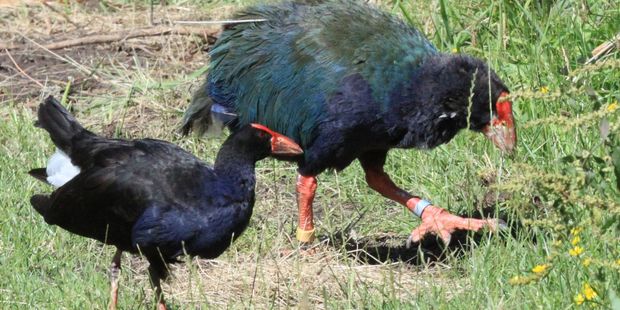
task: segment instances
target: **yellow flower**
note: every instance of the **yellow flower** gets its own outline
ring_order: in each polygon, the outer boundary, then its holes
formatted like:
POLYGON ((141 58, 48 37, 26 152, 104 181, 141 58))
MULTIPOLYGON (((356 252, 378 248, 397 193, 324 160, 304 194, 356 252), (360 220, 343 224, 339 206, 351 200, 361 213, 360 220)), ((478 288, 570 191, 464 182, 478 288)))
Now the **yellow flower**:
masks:
POLYGON ((579 305, 583 304, 585 300, 584 296, 581 293, 577 294, 574 298, 574 302, 578 305, 579 305))
POLYGON ((579 236, 577 235, 572 239, 571 244, 573 245, 577 245, 581 240, 579 236))
POLYGON ((575 247, 569 250, 569 254, 572 256, 577 256, 583 253, 584 251, 584 249, 583 248, 579 246, 575 246, 575 247))
POLYGON ((598 294, 594 290, 588 283, 584 283, 583 291, 583 295, 584 295, 586 300, 592 300, 598 296, 598 294))
POLYGON ((571 230, 571 235, 575 235, 574 236, 579 234, 583 229, 582 227, 576 227, 572 229, 571 230))
POLYGON ((619 105, 617 101, 615 101, 609 105, 606 110, 607 110, 607 112, 611 113, 618 109, 619 105))
POLYGON ((585 267, 588 267, 591 263, 592 262, 591 258, 586 258, 582 261, 582 265, 585 267))
POLYGON ((616 262, 616 264, 620 265, 620 260, 619 258, 616 262))
POLYGON ((452 53, 458 53, 458 49, 456 48, 452 48, 451 52, 452 50, 452 53))
POLYGON ((543 94, 547 94, 549 92, 549 88, 547 86, 543 86, 540 88, 540 92, 543 94))
POLYGON ((541 264, 543 265, 538 265, 532 268, 532 272, 538 274, 544 273, 549 269, 551 265, 549 264, 541 264))

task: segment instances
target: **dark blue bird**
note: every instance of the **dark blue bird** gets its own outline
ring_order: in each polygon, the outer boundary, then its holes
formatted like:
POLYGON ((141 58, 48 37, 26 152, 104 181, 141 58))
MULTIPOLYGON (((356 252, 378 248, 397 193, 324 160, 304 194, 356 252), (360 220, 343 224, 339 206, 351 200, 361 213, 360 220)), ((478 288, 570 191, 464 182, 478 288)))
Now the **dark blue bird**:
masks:
POLYGON ((259 122, 294 139, 304 150, 304 155, 298 158, 299 174, 297 187, 299 208, 298 239, 307 242, 313 239, 312 203, 317 184, 315 177, 328 168, 343 169, 357 159, 361 162, 369 186, 385 196, 402 204, 422 218, 422 225, 412 233, 410 240, 416 241, 428 232, 438 234, 446 243, 455 229, 477 230, 489 223, 494 228, 498 222, 459 218, 397 187, 383 170, 388 151, 393 148, 414 148, 429 149, 450 141, 460 130, 465 128, 484 133, 502 150, 511 151, 517 143, 511 104, 507 99, 508 89, 496 74, 481 60, 467 56, 441 53, 417 30, 393 16, 360 1, 346 0, 308 0, 252 7, 237 14, 236 19, 265 19, 261 22, 227 25, 210 52, 211 63, 206 83, 196 93, 186 113, 182 130, 186 133, 195 128, 202 130, 213 126, 213 120, 223 120, 233 132, 252 122, 259 122))
POLYGON ((165 308, 159 282, 167 276, 167 263, 176 262, 178 256, 185 254, 207 258, 216 258, 247 228, 254 204, 255 176, 255 163, 272 154, 282 156, 302 154, 301 148, 291 140, 260 125, 244 125, 227 139, 218 153, 214 167, 209 167, 191 154, 168 142, 153 139, 129 140, 103 138, 85 129, 54 98, 50 97, 39 108, 37 125, 47 131, 58 150, 50 160, 47 167, 31 170, 30 175, 58 187, 49 195, 33 195, 30 201, 35 210, 42 215, 48 224, 56 225, 70 232, 116 246, 117 250, 112 263, 112 304, 115 308, 117 297, 117 280, 122 252, 140 253, 150 262, 149 273, 156 290, 159 308, 165 308))

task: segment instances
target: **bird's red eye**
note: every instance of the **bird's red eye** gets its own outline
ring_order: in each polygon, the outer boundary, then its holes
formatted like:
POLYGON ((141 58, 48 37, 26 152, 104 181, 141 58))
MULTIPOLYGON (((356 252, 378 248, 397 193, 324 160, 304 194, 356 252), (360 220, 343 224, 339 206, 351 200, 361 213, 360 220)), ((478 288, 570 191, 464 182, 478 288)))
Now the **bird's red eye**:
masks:
POLYGON ((259 131, 258 133, 258 137, 261 138, 262 138, 266 137, 266 133, 263 131, 259 131))

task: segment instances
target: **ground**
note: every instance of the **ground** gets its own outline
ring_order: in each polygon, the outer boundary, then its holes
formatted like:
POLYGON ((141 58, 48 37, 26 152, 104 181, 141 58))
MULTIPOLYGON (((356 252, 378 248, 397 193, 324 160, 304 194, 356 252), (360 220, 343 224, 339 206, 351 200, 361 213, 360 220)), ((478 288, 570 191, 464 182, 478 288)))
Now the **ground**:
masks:
MULTIPOLYGON (((594 48, 617 35, 620 14, 618 0, 517 2, 496 0, 436 1, 372 1, 422 30, 442 51, 472 54, 487 60, 512 90, 519 138, 517 155, 505 158, 480 135, 464 132, 448 144, 429 151, 397 150, 390 153, 386 169, 399 185, 456 213, 497 215, 507 220, 511 228, 499 234, 461 234, 447 249, 431 238, 407 250, 406 237, 419 221, 401 207, 368 189, 358 163, 343 171, 322 173, 315 207, 319 238, 313 255, 299 255, 294 237, 296 215, 294 166, 270 159, 259 163, 256 208, 248 231, 217 260, 190 259, 172 267, 172 276, 163 287, 173 309, 216 308, 540 308, 562 308, 592 306, 620 308, 620 265, 619 222, 620 128, 618 102, 620 98, 620 61, 617 47, 599 59, 588 61, 594 48)), ((124 32, 132 29, 167 26, 171 21, 226 18, 238 8, 260 1, 233 0, 209 2, 177 1, 155 4, 152 27, 148 3, 115 1, 47 2, 0 1, 0 309, 49 308, 106 308, 108 301, 107 269, 114 250, 46 224, 27 202, 32 194, 52 190, 25 174, 30 168, 41 167, 54 150, 46 134, 32 126, 35 110, 43 95, 51 93, 63 99, 86 127, 105 136, 129 138, 152 137, 171 140, 211 163, 225 135, 214 137, 182 137, 175 131, 185 108, 207 70, 210 39, 200 34, 141 37, 106 43, 46 51, 40 45, 88 35, 124 32)), ((120 285, 120 307, 124 309, 153 308, 154 302, 143 259, 125 254, 120 285)), ((217 26, 209 26, 204 33, 215 33, 217 26)))

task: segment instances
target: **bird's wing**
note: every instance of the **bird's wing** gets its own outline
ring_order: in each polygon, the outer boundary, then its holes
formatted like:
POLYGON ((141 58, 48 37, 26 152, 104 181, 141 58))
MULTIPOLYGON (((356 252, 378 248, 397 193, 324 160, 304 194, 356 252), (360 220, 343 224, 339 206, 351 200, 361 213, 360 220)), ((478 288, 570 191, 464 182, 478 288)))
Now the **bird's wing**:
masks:
MULTIPOLYGON (((147 209, 138 220, 132 229, 132 242, 147 253, 156 249, 165 257, 173 258, 182 254, 199 255, 207 249, 214 247, 218 243, 228 246, 235 236, 231 233, 237 229, 243 230, 247 224, 247 217, 239 216, 240 208, 236 207, 228 200, 225 207, 186 209, 181 206, 172 207, 155 205, 147 209), (241 226, 240 222, 246 221, 245 225, 241 226)), ((217 205, 218 202, 211 202, 217 205)))
POLYGON ((182 202, 195 196, 195 188, 211 171, 192 155, 173 145, 162 141, 152 140, 139 140, 137 141, 110 145, 106 148, 100 148, 98 152, 91 152, 90 165, 75 177, 52 193, 50 199, 51 205, 45 217, 49 223, 58 225, 75 233, 103 241, 115 237, 110 235, 118 234, 118 238, 129 238, 132 225, 153 202, 174 204, 176 200, 182 202))

